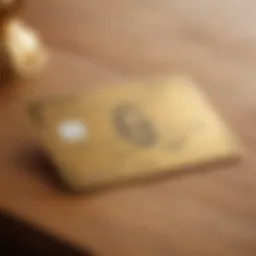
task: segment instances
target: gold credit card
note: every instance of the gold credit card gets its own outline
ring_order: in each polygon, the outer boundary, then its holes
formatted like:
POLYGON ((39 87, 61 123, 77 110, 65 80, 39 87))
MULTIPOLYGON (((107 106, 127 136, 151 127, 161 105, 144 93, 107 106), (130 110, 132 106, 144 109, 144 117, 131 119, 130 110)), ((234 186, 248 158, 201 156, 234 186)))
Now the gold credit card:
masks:
POLYGON ((210 105, 208 101, 196 86, 190 80, 182 78, 173 78, 163 82, 148 84, 132 84, 121 86, 113 86, 90 88, 81 96, 66 98, 62 97, 45 101, 32 103, 30 107, 32 119, 35 123, 46 149, 57 166, 61 178, 74 190, 92 189, 105 186, 110 184, 154 175, 162 173, 181 170, 192 165, 206 163, 240 155, 241 148, 234 135, 229 130, 210 105))

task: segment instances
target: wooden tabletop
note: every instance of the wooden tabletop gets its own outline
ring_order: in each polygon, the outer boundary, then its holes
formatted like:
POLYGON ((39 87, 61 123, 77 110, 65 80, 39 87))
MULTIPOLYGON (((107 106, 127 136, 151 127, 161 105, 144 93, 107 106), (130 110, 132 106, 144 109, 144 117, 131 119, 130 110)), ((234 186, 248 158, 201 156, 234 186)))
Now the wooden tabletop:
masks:
POLYGON ((2 86, 0 93, 0 208, 22 220, 60 239, 71 243, 77 247, 91 250, 101 256, 163 256, 167 255, 252 256, 256 254, 256 160, 254 160, 256 149, 256 2, 251 0, 174 0, 170 1, 158 0, 28 0, 28 8, 24 18, 32 25, 40 31, 50 49, 51 59, 44 71, 33 80, 2 86), (51 170, 40 157, 38 142, 24 109, 26 102, 32 99, 53 95, 80 92, 88 85, 103 83, 108 84, 126 81, 151 79, 177 72, 183 72, 191 76, 212 99, 223 117, 240 137, 248 149, 247 154, 240 163, 212 168, 210 172, 201 172, 154 181, 141 185, 133 185, 96 194, 80 195, 67 194, 58 187, 50 174, 51 170))

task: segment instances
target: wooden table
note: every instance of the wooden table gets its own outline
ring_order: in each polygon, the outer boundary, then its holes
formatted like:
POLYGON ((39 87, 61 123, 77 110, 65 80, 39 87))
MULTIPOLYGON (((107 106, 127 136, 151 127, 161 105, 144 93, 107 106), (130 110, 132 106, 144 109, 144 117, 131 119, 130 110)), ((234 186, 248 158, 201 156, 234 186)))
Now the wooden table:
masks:
POLYGON ((66 241, 80 248, 88 248, 101 256, 168 256, 198 255, 206 256, 252 256, 256 254, 256 160, 254 160, 256 148, 256 2, 251 0, 178 0, 107 0, 29 0, 25 19, 40 30, 51 50, 51 61, 44 71, 37 77, 30 81, 7 85, 1 88, 0 97, 0 206, 3 210, 59 239, 66 241), (150 182, 143 185, 135 185, 91 195, 73 195, 62 192, 49 174, 49 168, 40 161, 40 157, 37 153, 38 143, 24 109, 25 101, 50 95, 79 92, 90 84, 120 82, 140 79, 145 80, 175 72, 184 72, 199 82, 202 88, 212 99, 225 119, 241 138, 248 149, 247 155, 240 164, 214 168, 210 171, 150 182))

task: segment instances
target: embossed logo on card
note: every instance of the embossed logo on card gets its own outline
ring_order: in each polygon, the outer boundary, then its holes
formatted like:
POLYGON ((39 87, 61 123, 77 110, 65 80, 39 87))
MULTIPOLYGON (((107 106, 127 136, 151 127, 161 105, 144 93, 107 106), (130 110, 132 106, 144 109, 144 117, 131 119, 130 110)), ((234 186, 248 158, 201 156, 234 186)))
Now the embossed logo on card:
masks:
POLYGON ((122 104, 118 106, 114 109, 112 113, 113 117, 113 123, 116 130, 121 137, 130 142, 142 147, 151 147, 157 144, 158 140, 158 136, 156 130, 151 122, 141 110, 135 105, 131 103, 125 103, 127 104, 122 104))

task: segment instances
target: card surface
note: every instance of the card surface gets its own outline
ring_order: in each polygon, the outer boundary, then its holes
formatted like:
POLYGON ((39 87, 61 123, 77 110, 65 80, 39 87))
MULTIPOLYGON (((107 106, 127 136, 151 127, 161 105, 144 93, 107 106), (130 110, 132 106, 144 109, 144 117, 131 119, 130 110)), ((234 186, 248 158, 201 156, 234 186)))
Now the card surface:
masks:
POLYGON ((235 136, 229 130, 212 107, 207 99, 189 79, 179 78, 172 78, 167 81, 151 84, 132 84, 121 86, 112 86, 88 89, 83 96, 67 98, 58 98, 46 101, 32 103, 30 107, 32 119, 36 125, 46 149, 58 167, 59 174, 69 187, 77 191, 102 187, 115 183, 146 177, 168 172, 179 171, 190 166, 206 163, 239 156, 241 152, 241 147, 235 136))

